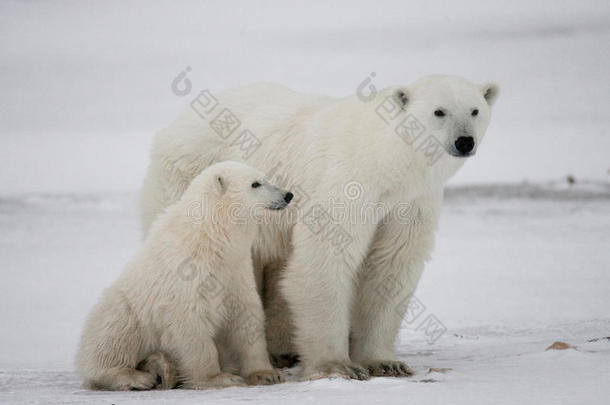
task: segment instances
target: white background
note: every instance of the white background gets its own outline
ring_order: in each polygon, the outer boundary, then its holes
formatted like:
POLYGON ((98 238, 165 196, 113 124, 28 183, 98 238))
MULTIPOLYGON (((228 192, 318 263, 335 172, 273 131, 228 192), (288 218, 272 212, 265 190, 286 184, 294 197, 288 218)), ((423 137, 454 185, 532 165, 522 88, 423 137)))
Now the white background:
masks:
POLYGON ((106 1, 5 1, 0 4, 0 49, 1 53, 0 100, 0 192, 133 190, 138 187, 146 167, 150 140, 154 132, 168 125, 188 103, 170 92, 171 80, 188 65, 193 69, 190 77, 195 89, 209 88, 215 91, 261 81, 279 82, 301 91, 340 96, 350 95, 369 73, 376 72, 376 87, 409 83, 424 75, 436 73, 461 75, 475 82, 496 81, 502 89, 489 132, 476 159, 469 163, 453 181, 461 183, 560 179, 570 173, 578 178, 607 179, 610 166, 607 152, 610 148, 609 120, 610 8, 608 1, 442 1, 311 1, 289 2, 272 1, 134 2, 106 1))

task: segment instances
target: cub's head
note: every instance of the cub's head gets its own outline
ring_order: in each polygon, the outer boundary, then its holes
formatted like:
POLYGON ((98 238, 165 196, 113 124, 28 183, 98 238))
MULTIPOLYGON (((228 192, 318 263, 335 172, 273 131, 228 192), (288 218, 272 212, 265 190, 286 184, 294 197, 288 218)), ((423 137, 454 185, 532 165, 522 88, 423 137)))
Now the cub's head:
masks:
POLYGON ((266 210, 283 210, 293 198, 293 194, 267 182, 265 178, 264 173, 245 164, 232 161, 225 161, 210 166, 203 172, 208 172, 208 185, 212 188, 211 192, 216 196, 215 200, 221 203, 224 209, 228 210, 229 215, 241 220, 249 218, 254 219, 260 218, 266 210))
POLYGON ((499 87, 493 83, 478 85, 461 78, 452 76, 427 76, 404 88, 399 88, 394 91, 395 100, 406 112, 416 118, 425 130, 424 136, 431 135, 445 148, 446 154, 456 159, 463 159, 474 155, 485 133, 490 121, 491 107, 499 95, 499 87))

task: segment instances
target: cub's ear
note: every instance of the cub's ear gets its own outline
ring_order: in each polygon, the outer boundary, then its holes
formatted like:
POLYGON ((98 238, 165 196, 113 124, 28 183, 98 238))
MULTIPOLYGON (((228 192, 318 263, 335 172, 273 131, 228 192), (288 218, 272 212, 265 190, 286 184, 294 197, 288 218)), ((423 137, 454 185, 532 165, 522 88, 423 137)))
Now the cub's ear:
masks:
POLYGON ((498 85, 495 83, 487 83, 481 87, 481 89, 483 96, 487 102, 490 106, 494 104, 494 103, 497 99, 499 95, 500 90, 498 85))
POLYGON ((224 178, 221 176, 216 176, 215 183, 216 190, 218 194, 223 194, 226 189, 226 186, 224 178))
POLYGON ((403 88, 394 91, 393 96, 395 102, 404 110, 406 106, 410 100, 410 96, 407 90, 403 88))

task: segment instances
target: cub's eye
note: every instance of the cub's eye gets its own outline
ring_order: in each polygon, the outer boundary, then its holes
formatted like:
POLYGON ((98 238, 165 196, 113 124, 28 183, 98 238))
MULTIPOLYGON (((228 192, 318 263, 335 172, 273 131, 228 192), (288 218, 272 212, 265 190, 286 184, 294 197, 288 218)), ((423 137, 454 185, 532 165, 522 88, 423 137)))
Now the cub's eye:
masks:
POLYGON ((479 112, 479 110, 478 109, 474 109, 471 114, 473 116, 477 116, 479 112))
POLYGON ((439 109, 434 111, 434 115, 438 117, 443 117, 445 116, 445 112, 439 109))
POLYGON ((252 188, 257 188, 261 186, 261 183, 257 182, 255 182, 251 184, 252 188))

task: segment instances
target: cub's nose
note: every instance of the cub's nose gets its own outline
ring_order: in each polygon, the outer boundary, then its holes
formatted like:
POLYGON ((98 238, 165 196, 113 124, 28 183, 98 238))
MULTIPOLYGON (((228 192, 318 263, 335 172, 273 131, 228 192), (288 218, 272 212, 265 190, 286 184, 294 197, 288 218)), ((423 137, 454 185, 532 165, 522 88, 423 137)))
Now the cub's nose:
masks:
POLYGON ((469 137, 462 136, 457 138, 455 142, 455 147, 460 154, 465 155, 469 153, 473 150, 475 144, 474 139, 475 138, 468 136, 469 137))
POLYGON ((287 192, 284 197, 284 201, 288 204, 292 200, 294 196, 293 193, 289 192, 287 192))

